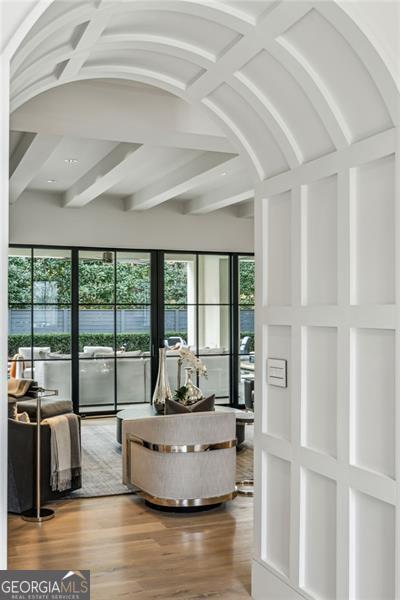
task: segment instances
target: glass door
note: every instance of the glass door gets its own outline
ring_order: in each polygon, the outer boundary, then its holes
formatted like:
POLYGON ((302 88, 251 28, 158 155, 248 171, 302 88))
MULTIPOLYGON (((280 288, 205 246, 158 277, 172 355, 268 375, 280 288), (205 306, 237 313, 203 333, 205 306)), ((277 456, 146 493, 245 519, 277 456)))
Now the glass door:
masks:
POLYGON ((151 285, 150 280, 150 253, 120 251, 82 250, 79 253, 79 277, 78 281, 79 315, 79 412, 110 412, 136 403, 149 401, 151 389, 150 322, 151 285))
POLYGON ((177 379, 177 353, 172 349, 178 342, 188 347, 199 357, 207 367, 208 375, 197 382, 205 396, 215 394, 217 403, 229 403, 230 395, 230 359, 231 355, 230 336, 230 255, 187 253, 165 253, 164 258, 164 316, 165 344, 169 350, 167 356, 168 373, 172 389, 176 389, 177 379))

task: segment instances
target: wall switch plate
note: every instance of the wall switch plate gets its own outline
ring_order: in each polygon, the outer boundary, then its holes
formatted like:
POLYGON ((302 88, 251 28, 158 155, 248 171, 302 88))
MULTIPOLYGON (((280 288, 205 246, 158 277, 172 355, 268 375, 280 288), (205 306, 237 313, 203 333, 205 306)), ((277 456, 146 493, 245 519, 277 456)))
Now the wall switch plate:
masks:
POLYGON ((287 388, 287 359, 268 358, 267 363, 267 374, 268 384, 279 387, 287 388))

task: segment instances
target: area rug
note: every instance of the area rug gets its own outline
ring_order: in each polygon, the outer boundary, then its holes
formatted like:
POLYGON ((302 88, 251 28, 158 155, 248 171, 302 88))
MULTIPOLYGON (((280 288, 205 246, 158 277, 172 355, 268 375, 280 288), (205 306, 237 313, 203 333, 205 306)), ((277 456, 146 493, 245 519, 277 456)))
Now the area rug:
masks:
MULTIPOLYGON (((115 418, 82 419, 82 488, 71 493, 67 498, 85 498, 118 495, 134 493, 122 484, 122 470, 121 447, 116 440, 116 423, 115 418)), ((249 425, 246 429, 246 440, 237 453, 237 480, 251 479, 253 475, 253 427, 249 425)))

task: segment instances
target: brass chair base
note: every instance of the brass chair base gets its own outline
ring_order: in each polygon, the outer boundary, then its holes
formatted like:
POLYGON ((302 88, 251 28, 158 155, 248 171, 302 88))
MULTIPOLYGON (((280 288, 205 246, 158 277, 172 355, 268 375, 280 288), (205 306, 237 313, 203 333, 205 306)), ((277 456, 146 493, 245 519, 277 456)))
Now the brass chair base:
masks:
POLYGON ((254 495, 254 480, 250 479, 249 480, 245 480, 237 481, 236 484, 236 494, 241 495, 249 497, 253 497, 254 495))
POLYGON ((234 499, 237 495, 236 491, 224 495, 206 498, 184 499, 175 499, 155 497, 141 490, 136 493, 143 498, 149 503, 160 507, 176 509, 211 507, 234 499))

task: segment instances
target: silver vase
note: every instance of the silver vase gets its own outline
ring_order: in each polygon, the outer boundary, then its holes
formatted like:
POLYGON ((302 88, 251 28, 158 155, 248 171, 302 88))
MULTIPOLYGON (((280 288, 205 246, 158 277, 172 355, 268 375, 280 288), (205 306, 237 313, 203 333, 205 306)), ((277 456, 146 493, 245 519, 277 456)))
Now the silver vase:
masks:
POLYGON ((167 399, 171 399, 172 397, 171 389, 169 383, 166 364, 166 348, 159 348, 159 367, 157 379, 155 389, 152 398, 152 403, 155 409, 158 414, 163 414, 165 411, 165 404, 167 399))
POLYGON ((193 404, 197 402, 203 398, 203 395, 200 389, 193 383, 192 378, 192 368, 185 368, 186 375, 185 386, 187 390, 186 392, 184 404, 189 405, 193 404))

